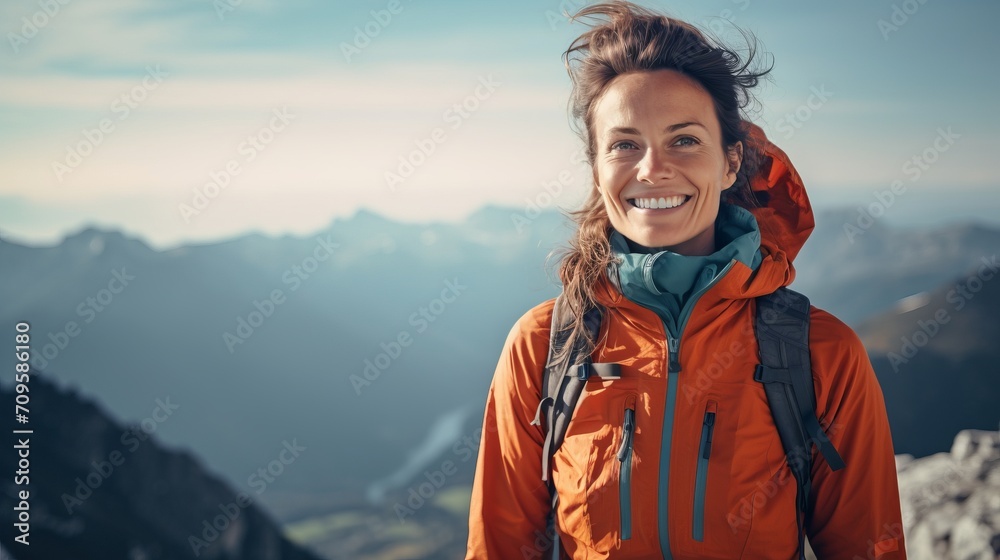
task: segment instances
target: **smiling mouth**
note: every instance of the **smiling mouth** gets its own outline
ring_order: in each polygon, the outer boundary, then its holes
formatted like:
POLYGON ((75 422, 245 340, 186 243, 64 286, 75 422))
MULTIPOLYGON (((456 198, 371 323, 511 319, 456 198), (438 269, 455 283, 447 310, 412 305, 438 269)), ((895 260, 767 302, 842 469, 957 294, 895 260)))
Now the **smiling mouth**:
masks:
POLYGON ((627 202, 634 207, 642 209, 669 209, 676 208, 683 205, 692 198, 690 195, 676 195, 676 196, 653 198, 635 198, 627 199, 627 202))

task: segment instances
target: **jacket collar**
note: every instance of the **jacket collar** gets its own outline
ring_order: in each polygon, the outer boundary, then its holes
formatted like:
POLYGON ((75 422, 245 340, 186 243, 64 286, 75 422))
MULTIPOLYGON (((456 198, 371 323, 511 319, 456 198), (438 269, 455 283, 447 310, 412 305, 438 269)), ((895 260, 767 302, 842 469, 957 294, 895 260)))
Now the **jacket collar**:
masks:
MULTIPOLYGON (((751 188, 764 206, 747 209, 755 219, 759 229, 759 262, 756 268, 738 259, 726 274, 703 295, 716 299, 748 299, 771 293, 794 280, 795 272, 792 262, 815 227, 814 215, 804 186, 799 175, 784 152, 768 140, 761 128, 755 124, 747 122, 751 142, 755 142, 762 155, 761 165, 756 176, 751 179, 751 188)), ((609 269, 609 274, 601 276, 595 289, 595 298, 604 306, 634 305, 625 298, 617 284, 614 271, 609 269)))
POLYGON ((759 252, 760 236, 756 221, 752 214, 745 208, 722 202, 715 225, 714 238, 718 249, 709 255, 682 255, 669 250, 656 250, 637 245, 616 230, 612 229, 609 239, 612 250, 619 264, 611 269, 618 274, 617 284, 626 296, 634 300, 643 295, 656 296, 667 294, 681 300, 715 278, 716 274, 729 266, 734 259, 754 270, 762 260, 759 252))
POLYGON ((751 269, 756 268, 762 260, 759 251, 760 234, 754 217, 747 209, 722 202, 715 225, 714 238, 718 249, 709 255, 684 255, 668 250, 656 250, 637 245, 613 229, 609 239, 617 264, 610 266, 608 271, 624 296, 634 302, 657 312, 671 333, 677 334, 683 326, 684 311, 690 308, 699 295, 728 272, 738 262, 751 269))

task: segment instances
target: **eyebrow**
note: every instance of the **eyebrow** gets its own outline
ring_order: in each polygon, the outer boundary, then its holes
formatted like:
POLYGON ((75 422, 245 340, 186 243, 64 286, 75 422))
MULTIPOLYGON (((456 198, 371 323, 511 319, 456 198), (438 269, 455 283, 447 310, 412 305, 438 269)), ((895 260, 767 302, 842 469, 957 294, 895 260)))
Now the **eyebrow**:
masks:
MULTIPOLYGON (((665 128, 663 132, 673 132, 681 128, 689 126, 698 126, 708 131, 707 127, 696 121, 688 121, 671 125, 665 128)), ((639 131, 635 128, 631 127, 613 127, 608 132, 609 134, 613 134, 617 133, 622 134, 640 135, 639 131)))

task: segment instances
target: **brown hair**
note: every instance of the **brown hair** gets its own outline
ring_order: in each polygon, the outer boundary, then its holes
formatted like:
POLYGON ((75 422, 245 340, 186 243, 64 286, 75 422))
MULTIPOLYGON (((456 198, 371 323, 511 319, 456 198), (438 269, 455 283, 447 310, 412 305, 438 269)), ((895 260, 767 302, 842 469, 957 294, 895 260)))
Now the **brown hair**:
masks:
MULTIPOLYGON (((585 16, 606 16, 608 21, 587 31, 575 39, 563 54, 564 63, 572 81, 573 88, 569 102, 575 130, 585 144, 588 161, 593 168, 596 151, 593 126, 595 104, 614 77, 631 72, 673 69, 693 78, 711 95, 722 132, 723 147, 727 149, 743 141, 743 161, 733 186, 723 191, 722 200, 748 208, 759 206, 750 187, 750 180, 756 173, 760 164, 759 149, 750 142, 741 110, 749 104, 752 98, 749 92, 771 69, 756 71, 749 68, 756 53, 756 40, 739 30, 749 44, 745 63, 735 52, 688 23, 650 10, 627 1, 588 5, 569 18, 571 22, 585 16)), ((573 318, 570 336, 559 359, 565 359, 574 344, 584 342, 585 355, 591 353, 596 343, 587 336, 583 323, 583 312, 595 304, 594 289, 599 278, 614 262, 609 240, 611 225, 599 191, 592 188, 582 208, 567 214, 578 225, 568 247, 561 252, 559 272, 568 311, 573 318)))

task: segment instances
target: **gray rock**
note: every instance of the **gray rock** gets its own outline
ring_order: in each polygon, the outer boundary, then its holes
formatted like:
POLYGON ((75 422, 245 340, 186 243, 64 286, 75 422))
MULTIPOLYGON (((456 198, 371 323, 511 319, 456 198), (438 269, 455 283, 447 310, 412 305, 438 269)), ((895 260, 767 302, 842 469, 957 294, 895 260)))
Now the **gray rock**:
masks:
POLYGON ((996 560, 1000 555, 1000 432, 977 430, 964 430, 956 436, 950 453, 940 453, 916 459, 909 455, 896 456, 896 460, 907 553, 909 560, 996 560))

